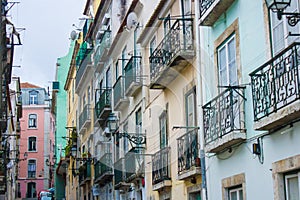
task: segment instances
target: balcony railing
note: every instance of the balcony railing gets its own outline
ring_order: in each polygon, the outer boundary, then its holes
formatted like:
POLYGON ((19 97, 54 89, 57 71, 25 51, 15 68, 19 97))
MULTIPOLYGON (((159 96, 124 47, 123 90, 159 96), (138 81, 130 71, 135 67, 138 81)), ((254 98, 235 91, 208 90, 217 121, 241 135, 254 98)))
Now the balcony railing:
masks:
POLYGON ((112 166, 112 154, 110 153, 106 153, 101 157, 99 161, 96 162, 95 167, 95 182, 101 182, 102 185, 108 181, 110 181, 113 175, 112 166))
POLYGON ((150 64, 150 68, 151 88, 159 88, 164 87, 177 77, 178 72, 182 70, 187 64, 187 60, 194 56, 193 19, 177 19, 174 23, 167 35, 164 38, 154 51, 149 58, 150 64), (161 85, 161 87, 158 86, 161 85))
POLYGON ((125 73, 125 92, 126 96, 130 96, 134 94, 138 88, 140 88, 142 84, 142 70, 141 61, 142 57, 140 56, 132 56, 128 62, 124 69, 125 73))
MULTIPOLYGON (((204 124, 204 134, 205 144, 207 145, 211 143, 216 142, 223 139, 227 135, 231 133, 238 132, 240 133, 245 131, 244 107, 243 107, 245 99, 244 94, 244 87, 233 86, 229 87, 219 95, 205 105, 203 106, 204 124)), ((219 147, 228 145, 232 145, 233 140, 244 139, 245 134, 243 134, 242 138, 238 138, 232 137, 232 141, 223 141, 226 143, 219 143, 219 147)), ((216 149, 210 152, 221 150, 216 145, 215 147, 216 149)))
MULTIPOLYGON (((200 172, 200 161, 199 154, 198 134, 198 130, 194 129, 189 131, 185 134, 177 139, 178 155, 178 175, 180 176, 183 174, 189 171, 194 169, 196 173, 192 173, 189 175, 194 175, 200 172), (198 170, 195 169, 199 168, 198 170)), ((178 178, 181 179, 180 177, 178 178)))
POLYGON ((105 58, 107 51, 111 44, 111 32, 109 31, 105 31, 103 36, 100 42, 101 43, 96 46, 96 51, 94 53, 94 57, 93 55, 94 60, 94 64, 96 68, 96 71, 101 71, 98 65, 101 61, 105 58))
POLYGON ((136 148, 131 151, 127 152, 125 156, 125 178, 126 182, 130 182, 135 179, 138 178, 144 177, 144 160, 145 162, 144 155, 136 148))
POLYGON ((85 163, 80 166, 79 171, 79 181, 81 187, 83 185, 87 182, 85 181, 89 181, 91 178, 91 163, 90 161, 86 161, 85 163))
POLYGON ((91 118, 90 114, 91 112, 90 108, 90 104, 86 104, 83 109, 79 117, 79 132, 81 132, 81 130, 87 126, 87 124, 91 122, 91 118))
POLYGON ((170 171, 170 163, 171 165, 170 158, 170 147, 165 147, 167 148, 162 149, 153 155, 152 160, 152 183, 153 185, 157 184, 166 180, 171 180, 170 171))
POLYGON ((200 13, 200 24, 206 26, 211 26, 218 20, 221 15, 225 13, 225 12, 232 4, 235 0, 198 0, 200 1, 199 5, 200 13))
MULTIPOLYGON (((282 111, 291 104, 300 99, 300 76, 299 65, 300 43, 294 43, 284 50, 279 54, 270 60, 254 71, 250 74, 251 78, 252 92, 253 101, 254 119, 256 122, 271 115, 273 113, 279 113, 280 117, 282 117, 288 114, 290 119, 286 119, 291 122, 296 116, 299 117, 299 110, 296 110, 298 106, 294 106, 291 113, 289 112, 282 113, 279 111, 282 111)), ((271 126, 279 126, 279 123, 287 123, 283 120, 278 123, 271 126)), ((268 120, 271 122, 271 119, 268 120)))
POLYGON ((100 90, 96 90, 96 94, 95 97, 96 101, 95 108, 96 115, 100 124, 105 121, 105 120, 108 116, 111 111, 111 89, 102 89, 100 90))
POLYGON ((115 189, 118 190, 122 189, 124 187, 129 187, 130 185, 131 184, 126 184, 125 175, 125 158, 121 158, 114 163, 114 175, 115 185, 115 189))
POLYGON ((91 51, 89 50, 87 50, 86 57, 85 55, 84 59, 80 65, 77 71, 76 76, 76 88, 78 88, 81 80, 85 77, 85 74, 89 68, 89 67, 91 68, 92 67, 91 58, 91 51))
POLYGON ((129 102, 126 96, 125 95, 125 80, 123 76, 119 76, 119 77, 115 83, 113 87, 114 101, 114 108, 115 110, 119 110, 123 108, 129 102))

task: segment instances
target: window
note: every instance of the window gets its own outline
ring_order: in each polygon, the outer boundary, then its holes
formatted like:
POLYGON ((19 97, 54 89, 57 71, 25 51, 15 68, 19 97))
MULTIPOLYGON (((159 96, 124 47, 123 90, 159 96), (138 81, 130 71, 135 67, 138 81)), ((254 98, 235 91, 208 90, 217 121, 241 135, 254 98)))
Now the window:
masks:
POLYGON ((36 91, 33 91, 29 92, 29 104, 33 104, 37 105, 38 103, 38 92, 36 91))
POLYGON ((233 35, 227 39, 222 45, 218 47, 217 52, 218 60, 219 80, 219 85, 221 86, 238 85, 237 69, 236 58, 236 46, 235 35, 233 35))
POLYGON ((87 98, 87 103, 90 104, 91 100, 91 88, 92 87, 88 86, 88 90, 87 93, 88 91, 87 98))
POLYGON ((36 198, 37 196, 36 187, 36 183, 34 182, 31 182, 27 183, 27 190, 26 197, 29 198, 36 198))
POLYGON ((35 178, 36 176, 36 161, 34 160, 29 160, 28 163, 28 178, 35 178))
POLYGON ((245 175, 246 174, 243 173, 239 174, 222 179, 222 194, 223 198, 221 199, 232 200, 244 200, 246 197, 246 190, 245 175))
POLYGON ((228 191, 228 200, 243 200, 243 191, 242 186, 240 186, 233 188, 229 188, 228 191))
POLYGON ((156 44, 156 38, 155 37, 151 40, 150 45, 150 50, 149 48, 150 52, 150 57, 155 50, 156 44))
POLYGON ((194 87, 192 90, 187 93, 185 99, 186 97, 185 103, 186 101, 186 123, 187 127, 192 127, 196 126, 196 90, 194 87))
POLYGON ((127 46, 125 46, 122 51, 122 73, 123 75, 123 71, 126 65, 126 61, 127 55, 126 54, 127 50, 127 46))
POLYGON ((136 133, 138 134, 142 134, 142 113, 140 108, 135 114, 136 120, 136 133))
MULTIPOLYGON (((289 25, 287 21, 288 21, 286 17, 282 17, 282 19, 278 21, 277 14, 278 13, 270 12, 271 16, 272 37, 272 45, 274 54, 276 55, 286 47, 297 40, 299 40, 299 37, 289 36, 289 32, 294 33, 299 33, 300 29, 300 24, 297 24, 297 25, 293 27, 289 25)), ((285 10, 285 12, 299 12, 299 2, 297 1, 291 1, 291 4, 285 10)))
POLYGON ((171 18, 169 13, 166 18, 164 20, 164 33, 165 37, 169 32, 171 27, 171 18))
POLYGON ((111 88, 112 87, 111 72, 110 67, 109 67, 106 72, 106 88, 111 88))
POLYGON ((29 137, 28 142, 28 151, 36 151, 36 137, 29 137))
POLYGON ((183 0, 181 1, 182 3, 182 11, 183 15, 190 15, 191 13, 191 0, 183 0))
POLYGON ((300 182, 299 184, 300 178, 300 172, 295 172, 293 173, 287 174, 284 176, 285 186, 285 196, 286 194, 285 200, 299 200, 300 198, 300 192, 299 194, 300 188, 299 190, 300 182))
POLYGON ((116 82, 119 76, 119 65, 118 60, 115 65, 115 78, 116 82))
POLYGON ((28 125, 29 128, 36 128, 37 126, 37 115, 35 114, 29 114, 29 118, 28 125))
MULTIPOLYGON (((125 137, 123 137, 123 146, 124 156, 128 151, 129 150, 128 143, 128 139, 125 137)), ((123 128, 124 133, 128 133, 128 122, 126 122, 123 128)))
POLYGON ((167 147, 168 143, 168 139, 167 122, 167 111, 162 111, 164 112, 160 115, 159 119, 160 133, 160 148, 162 149, 166 147, 167 147))

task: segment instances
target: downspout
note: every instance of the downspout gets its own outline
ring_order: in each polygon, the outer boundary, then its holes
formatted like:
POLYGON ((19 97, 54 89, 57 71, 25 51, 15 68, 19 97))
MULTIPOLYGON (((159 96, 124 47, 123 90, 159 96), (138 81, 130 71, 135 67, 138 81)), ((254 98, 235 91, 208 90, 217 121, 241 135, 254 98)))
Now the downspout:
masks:
POLYGON ((195 1, 195 9, 196 31, 195 29, 196 37, 196 46, 195 44, 196 52, 196 61, 197 83, 196 91, 197 99, 197 111, 198 115, 197 120, 198 127, 200 127, 199 131, 200 157, 201 166, 202 182, 202 189, 201 191, 202 195, 202 199, 207 200, 207 194, 206 173, 206 164, 205 160, 204 141, 204 134, 203 113, 203 108, 202 110, 204 94, 203 90, 202 77, 201 59, 200 36, 200 15, 199 10, 200 12, 200 6, 199 1, 195 1))

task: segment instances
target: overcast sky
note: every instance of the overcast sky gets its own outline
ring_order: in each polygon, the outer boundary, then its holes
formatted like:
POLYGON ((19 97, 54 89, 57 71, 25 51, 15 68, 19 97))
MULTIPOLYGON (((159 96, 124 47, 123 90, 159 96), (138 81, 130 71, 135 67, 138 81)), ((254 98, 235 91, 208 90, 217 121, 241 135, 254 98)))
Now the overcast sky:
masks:
POLYGON ((22 66, 20 67, 13 67, 13 76, 19 76, 22 82, 29 82, 45 88, 49 86, 51 89, 51 82, 55 80, 55 69, 57 58, 67 55, 70 43, 70 32, 76 28, 71 25, 73 24, 80 25, 80 19, 82 16, 86 0, 23 0, 18 4, 13 6, 9 18, 14 24, 16 28, 26 28, 22 31, 20 30, 22 45, 15 48, 14 61, 14 66, 22 66))

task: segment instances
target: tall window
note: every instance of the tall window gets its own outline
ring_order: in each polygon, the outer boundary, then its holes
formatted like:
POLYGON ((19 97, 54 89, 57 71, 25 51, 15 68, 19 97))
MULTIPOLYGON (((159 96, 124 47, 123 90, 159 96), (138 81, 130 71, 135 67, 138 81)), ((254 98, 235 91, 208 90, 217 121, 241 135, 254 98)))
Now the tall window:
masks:
POLYGON ((33 104, 37 105, 38 103, 38 92, 36 91, 31 91, 29 94, 29 104, 33 104))
POLYGON ((37 115, 35 114, 29 114, 28 127, 31 128, 36 128, 37 126, 37 115))
POLYGON ((191 0, 181 0, 182 6, 182 11, 183 15, 190 15, 191 13, 191 0))
POLYGON ((219 46, 217 50, 218 56, 218 60, 219 80, 219 85, 222 86, 234 85, 238 85, 237 67, 236 60, 236 44, 235 35, 233 35, 227 39, 223 44, 219 46))
POLYGON ((300 198, 300 179, 300 172, 296 172, 288 174, 287 173, 284 177, 285 183, 285 188, 286 200, 299 200, 300 198))
POLYGON ((28 140, 28 151, 36 151, 36 137, 29 137, 28 140))
POLYGON ((29 198, 36 198, 37 196, 36 187, 36 183, 34 182, 31 182, 27 183, 27 190, 26 197, 29 198))
MULTIPOLYGON (((278 20, 277 15, 277 13, 271 12, 270 11, 271 17, 272 37, 272 45, 274 54, 276 55, 286 47, 292 43, 297 40, 299 41, 299 37, 289 36, 289 32, 294 33, 299 33, 300 29, 300 24, 295 25, 297 26, 291 27, 293 26, 288 25, 287 18, 283 16, 281 20, 278 20)), ((291 5, 286 8, 285 12, 299 12, 299 2, 297 1, 291 1, 291 5)))
POLYGON ((242 186, 237 186, 239 187, 229 188, 228 191, 228 200, 243 200, 243 191, 242 186))
MULTIPOLYGON (((128 143, 128 139, 125 137, 123 137, 123 146, 124 156, 128 151, 129 150, 128 143)), ((123 131, 126 133, 128 133, 128 122, 126 122, 123 128, 123 131)))
POLYGON ((194 87, 192 90, 187 93, 185 99, 186 97, 185 103, 186 101, 186 123, 187 127, 192 127, 196 126, 196 90, 194 87))
POLYGON ((162 111, 164 112, 160 115, 159 119, 160 133, 160 148, 162 149, 166 147, 167 147, 168 143, 168 139, 167 122, 167 111, 162 111))
POLYGON ((154 51, 156 47, 156 38, 155 37, 151 40, 150 45, 150 49, 149 47, 150 53, 150 57, 154 51))
POLYGON ((112 86, 112 82, 111 71, 110 67, 109 67, 106 72, 106 88, 111 88, 112 86))
POLYGON ((28 163, 28 178, 35 178, 36 176, 36 160, 29 160, 28 163))
POLYGON ((125 46, 122 51, 122 73, 123 75, 123 71, 126 65, 127 57, 126 52, 127 54, 127 46, 125 46))
POLYGON ((164 35, 167 35, 169 33, 171 26, 171 18, 169 13, 166 18, 164 20, 164 35))

